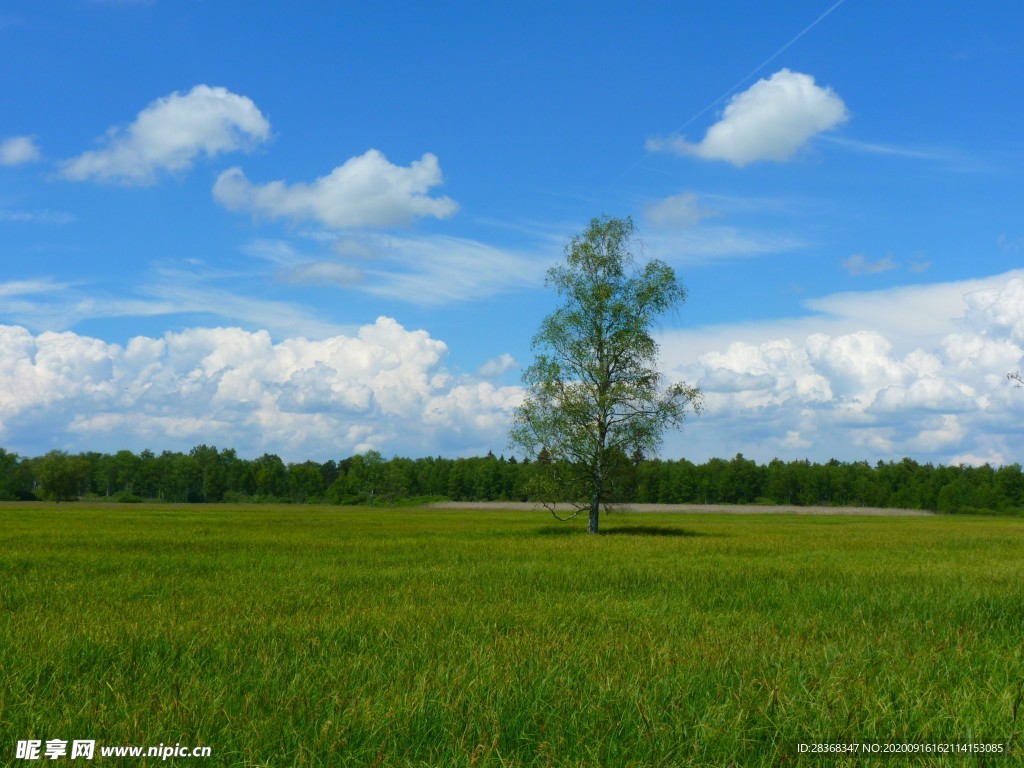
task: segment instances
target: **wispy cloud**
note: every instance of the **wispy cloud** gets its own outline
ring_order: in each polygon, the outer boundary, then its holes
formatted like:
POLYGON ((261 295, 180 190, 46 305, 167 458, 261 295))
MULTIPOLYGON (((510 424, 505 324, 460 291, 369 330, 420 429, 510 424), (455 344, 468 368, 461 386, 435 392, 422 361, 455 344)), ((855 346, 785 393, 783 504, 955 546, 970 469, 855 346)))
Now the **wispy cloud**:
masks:
POLYGON ((0 283, 0 322, 16 322, 34 330, 62 331, 73 327, 84 320, 102 318, 155 316, 172 313, 174 307, 146 298, 121 294, 103 296, 92 286, 88 286, 82 282, 58 282, 48 278, 0 283))
POLYGON ((890 255, 874 261, 869 260, 864 254, 858 253, 848 257, 841 262, 843 269, 849 274, 855 276, 876 274, 896 269, 899 265, 895 263, 890 255))
POLYGON ((425 306, 466 302, 542 283, 544 272, 557 251, 552 250, 549 258, 541 246, 534 251, 519 251, 497 247, 472 239, 438 235, 397 236, 373 232, 354 232, 332 238, 315 238, 319 252, 313 254, 298 249, 289 241, 261 239, 245 245, 244 252, 279 268, 276 274, 281 281, 298 284, 327 284, 372 295, 425 306))
POLYGON ((299 284, 344 287, 351 287, 363 283, 366 279, 366 275, 363 270, 352 265, 329 261, 315 261, 301 264, 284 271, 279 275, 282 282, 299 284))
POLYGON ((371 294, 423 305, 433 305, 476 300, 507 291, 541 284, 548 260, 495 247, 475 240, 446 236, 403 237, 381 236, 376 242, 376 252, 384 264, 365 268, 368 279, 364 289, 371 294))
POLYGON ((73 215, 64 212, 44 210, 35 210, 21 211, 0 209, 0 222, 19 223, 30 223, 63 225, 73 223, 76 219, 73 215))
POLYGON ((644 219, 656 227, 672 229, 688 228, 696 226, 703 220, 720 215, 718 211, 701 204, 697 194, 690 192, 668 197, 647 206, 644 211, 644 219))
POLYGON ((43 294, 50 295, 62 293, 70 287, 69 283, 56 281, 50 278, 39 278, 37 279, 0 282, 0 299, 18 296, 43 294))
POLYGON ((300 304, 242 294, 237 287, 228 288, 215 283, 209 275, 173 268, 158 269, 157 278, 140 291, 146 296, 157 300, 165 310, 160 314, 187 314, 218 317, 222 322, 242 325, 249 328, 265 328, 278 337, 291 336, 304 336, 312 338, 322 338, 346 330, 345 326, 327 320, 300 304))
POLYGON ((991 173, 1000 171, 1000 163, 993 159, 955 148, 931 145, 907 145, 903 144, 865 141, 829 135, 823 136, 821 140, 846 151, 883 158, 900 159, 930 163, 952 172, 973 173, 991 173))
POLYGON ((1000 249, 1006 252, 1016 252, 1024 250, 1024 237, 1008 237, 1005 233, 1001 233, 998 237, 996 242, 1000 249))
POLYGON ((756 257, 797 251, 808 247, 809 242, 799 235, 771 233, 729 226, 702 226, 675 232, 653 232, 641 235, 640 240, 645 257, 658 258, 670 263, 693 265, 708 264, 725 260, 756 257))
POLYGON ((134 317, 187 316, 217 319, 217 324, 240 325, 249 328, 265 328, 278 337, 297 336, 320 338, 344 331, 348 327, 329 321, 301 304, 247 295, 239 285, 241 279, 251 277, 244 273, 162 266, 134 285, 116 284, 105 286, 40 279, 0 283, 0 322, 14 322, 35 330, 65 331, 89 320, 134 317))

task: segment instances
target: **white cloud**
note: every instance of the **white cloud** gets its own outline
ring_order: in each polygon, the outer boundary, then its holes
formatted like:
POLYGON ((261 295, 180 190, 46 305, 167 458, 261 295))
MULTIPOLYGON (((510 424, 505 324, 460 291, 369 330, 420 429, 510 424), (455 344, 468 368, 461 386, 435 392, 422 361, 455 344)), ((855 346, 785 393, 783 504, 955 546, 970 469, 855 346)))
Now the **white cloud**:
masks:
MULTIPOLYGON (((186 448, 198 441, 236 447, 247 456, 270 450, 292 458, 339 456, 369 448, 414 455, 474 453, 502 445, 511 414, 523 395, 520 387, 501 387, 490 381, 515 365, 506 353, 486 362, 474 376, 455 376, 444 368, 447 346, 424 331, 410 331, 387 317, 373 323, 315 340, 294 336, 276 342, 267 331, 251 332, 235 328, 195 328, 157 338, 137 337, 123 347, 72 333, 33 333, 21 327, 0 326, 0 441, 13 450, 36 455, 55 445, 72 449, 186 448)), ((707 412, 666 441, 666 453, 698 460, 740 453, 764 461, 773 458, 912 458, 940 462, 1013 460, 1024 448, 1019 427, 1024 400, 1004 377, 1024 360, 1024 326, 1019 311, 1024 293, 1024 274, 1012 273, 982 280, 820 298, 814 304, 843 310, 845 315, 761 324, 759 339, 742 326, 662 334, 659 340, 667 374, 704 387, 707 412), (915 314, 930 306, 930 332, 896 322, 899 313, 915 314), (880 318, 876 307, 895 302, 896 308, 880 318)), ((49 282, 6 284, 11 297, 49 289, 49 282)))
POLYGON ((855 276, 880 273, 894 269, 898 266, 889 255, 876 261, 871 261, 863 254, 858 253, 850 256, 842 261, 842 267, 849 274, 855 276))
POLYGON ((446 236, 402 237, 381 235, 367 240, 372 246, 379 262, 378 266, 365 268, 368 278, 365 291, 374 295, 424 305, 437 305, 478 299, 518 288, 541 285, 547 264, 545 260, 491 246, 475 240, 446 236))
POLYGON ((1019 343, 1024 341, 1024 277, 1009 280, 1003 285, 989 286, 969 292, 964 298, 967 308, 965 316, 966 323, 978 330, 989 331, 1000 336, 1008 337, 1019 343))
POLYGON ((644 218, 654 226, 666 228, 688 228, 696 226, 704 219, 719 215, 715 210, 703 207, 699 203, 698 196, 693 193, 685 193, 671 196, 648 206, 644 212, 644 218))
POLYGON ((373 250, 369 245, 354 238, 339 238, 331 243, 331 248, 334 253, 339 256, 347 259, 366 260, 375 259, 375 254, 373 250))
POLYGON ((245 294, 240 290, 239 281, 252 275, 229 272, 205 274, 201 271, 165 267, 156 270, 144 280, 105 292, 90 284, 59 283, 47 278, 0 283, 0 322, 12 322, 37 330, 65 330, 83 321, 102 318, 151 317, 174 315, 195 315, 220 318, 217 322, 266 329, 278 336, 306 336, 320 338, 345 332, 345 327, 325 319, 309 308, 300 304, 245 294))
MULTIPOLYGON (((218 289, 170 279, 155 282, 166 310, 219 312, 223 317, 243 316, 255 327, 295 328, 285 338, 233 328, 197 328, 156 338, 138 337, 123 347, 71 333, 33 333, 21 327, 0 327, 0 444, 23 453, 38 454, 55 445, 72 449, 183 448, 200 441, 235 447, 247 455, 269 450, 295 458, 337 456, 370 448, 413 455, 474 453, 503 445, 509 417, 523 391, 488 381, 515 366, 510 354, 497 355, 471 376, 455 376, 444 368, 447 346, 423 331, 409 331, 387 317, 351 331, 320 323, 287 304, 246 299, 218 289)), ((983 279, 827 296, 807 301, 810 317, 662 333, 659 338, 667 376, 701 384, 707 396, 707 412, 666 441, 666 453, 696 460, 739 453, 755 458, 914 458, 933 461, 1015 460, 1024 449, 1020 428, 1024 398, 1004 377, 1022 366, 1024 352, 1024 270, 983 279)), ((0 283, 0 305, 52 294, 62 301, 72 288, 47 280, 0 283)), ((286 269, 305 257, 273 241, 259 242, 268 260, 286 269)), ((96 313, 124 311, 97 299, 96 313)), ((367 268, 386 258, 377 254, 367 268)))
POLYGON ((980 466, 986 464, 997 466, 1003 465, 1020 459, 1008 459, 1006 455, 1002 451, 993 449, 984 454, 970 452, 956 455, 952 457, 948 463, 953 466, 962 465, 967 465, 980 466))
POLYGON ((510 353, 504 353, 501 355, 491 359, 484 363, 478 370, 478 375, 485 378, 496 378, 519 365, 510 353))
POLYGON ((423 331, 409 331, 390 318, 383 317, 349 335, 339 335, 315 341, 294 337, 275 343, 265 331, 252 333, 236 328, 195 328, 157 338, 139 337, 122 346, 67 332, 34 334, 17 326, 0 326, 0 438, 7 447, 35 455, 56 445, 77 450, 140 449, 144 447, 183 449, 201 441, 236 448, 245 456, 271 451, 292 459, 347 455, 370 447, 418 456, 441 452, 452 455, 503 445, 510 414, 522 395, 518 387, 500 387, 477 379, 451 376, 443 366, 447 345, 423 331))
POLYGON ((808 243, 800 237, 749 230, 728 226, 702 226, 671 232, 656 232, 644 234, 641 238, 645 256, 663 259, 669 263, 693 265, 728 259, 761 256, 795 251, 807 247, 808 243))
POLYGON ((493 443, 505 444, 512 413, 522 402, 523 393, 519 387, 497 387, 487 381, 454 386, 442 396, 435 397, 425 406, 425 419, 428 424, 454 430, 459 435, 478 435, 474 439, 479 442, 480 436, 490 435, 493 443))
POLYGON ((165 269, 158 272, 155 280, 142 291, 154 308, 147 312, 145 300, 139 308, 136 300, 115 300, 109 304, 105 302, 79 309, 82 316, 108 316, 140 314, 164 315, 185 313, 203 315, 212 315, 232 323, 240 322, 250 327, 265 328, 277 335, 288 336, 307 336, 321 338, 338 333, 341 328, 299 304, 241 294, 235 287, 221 287, 211 283, 200 275, 176 270, 165 269))
POLYGON ((930 146, 926 145, 910 146, 886 143, 861 141, 839 136, 822 136, 822 140, 834 146, 861 154, 897 159, 915 160, 934 164, 945 170, 960 173, 984 173, 988 174, 1000 172, 1002 165, 996 157, 987 157, 982 154, 968 152, 955 147, 930 146))
POLYGON ((282 268, 277 276, 286 282, 330 284, 376 296, 426 306, 472 301, 519 288, 541 285, 553 251, 542 255, 508 250, 471 239, 440 235, 397 236, 373 231, 359 231, 337 239, 314 232, 317 246, 329 250, 326 258, 301 251, 286 241, 261 239, 250 242, 242 249, 245 253, 282 268))
POLYGON ((707 159, 724 160, 740 167, 759 161, 784 161, 789 159, 815 135, 838 125, 848 119, 848 112, 841 98, 830 89, 818 86, 810 75, 783 69, 766 79, 761 79, 747 90, 733 97, 725 108, 720 121, 710 127, 701 143, 692 143, 677 135, 649 140, 646 147, 651 151, 668 151, 707 159))
POLYGON ((330 261, 316 261, 299 264, 283 272, 280 277, 285 283, 316 285, 333 285, 339 287, 349 287, 364 282, 366 277, 364 272, 357 267, 330 261))
POLYGON ((0 210, 0 221, 14 223, 30 223, 63 225, 75 222, 75 217, 70 214, 58 211, 42 210, 14 211, 10 210, 0 210))
MULTIPOLYGON (((356 266, 345 264, 335 259, 315 259, 297 251, 290 243, 280 240, 258 239, 252 241, 241 249, 245 253, 282 267, 276 277, 283 283, 319 286, 330 286, 346 288, 357 286, 365 281, 366 276, 362 269, 356 266)), ((335 254, 343 249, 332 247, 335 254)))
POLYGON ((307 305, 259 295, 267 281, 338 288, 423 306, 478 301, 499 293, 542 284, 547 262, 540 257, 499 249, 474 240, 441 236, 395 237, 373 232, 361 232, 356 241, 346 237, 346 250, 358 250, 359 262, 347 263, 334 255, 333 238, 320 245, 327 258, 302 252, 283 240, 254 240, 243 247, 242 252, 263 262, 255 269, 211 271, 202 264, 186 267, 160 266, 144 279, 105 291, 88 284, 77 285, 46 280, 0 282, 0 322, 12 322, 37 330, 65 330, 85 320, 122 317, 192 316, 191 324, 224 324, 267 329, 276 337, 300 336, 322 338, 350 331, 307 305))
POLYGON ((443 181, 438 158, 429 152, 406 167, 392 165, 381 152, 371 149, 362 155, 350 159, 327 175, 308 183, 288 184, 281 180, 260 185, 249 182, 241 168, 231 168, 219 176, 213 189, 213 197, 229 210, 250 212, 273 219, 286 218, 295 221, 313 221, 332 228, 371 227, 388 227, 405 225, 420 217, 448 218, 458 210, 458 203, 447 197, 432 198, 428 192, 443 181))
POLYGON ((59 283, 48 278, 38 279, 9 281, 0 283, 0 299, 28 295, 48 294, 63 291, 68 287, 68 283, 59 283))
POLYGON ((13 166, 41 160, 41 152, 34 138, 30 136, 16 136, 3 140, 0 144, 0 166, 13 166))
POLYGON ((765 461, 775 456, 824 460, 832 456, 848 460, 909 457, 946 463, 980 457, 1020 456, 1024 446, 1019 426, 1024 410, 1024 399, 1005 379, 1006 372, 1020 367, 1024 353, 1024 273, 1016 271, 986 279, 830 296, 806 302, 822 313, 811 317, 661 334, 662 355, 668 375, 700 384, 706 393, 706 415, 690 422, 683 437, 669 437, 667 447, 695 459, 741 453, 765 461))
POLYGON ((889 156, 923 160, 952 160, 949 150, 930 148, 924 148, 855 140, 833 136, 826 139, 831 143, 858 152, 866 154, 889 156))
POLYGON ((101 149, 89 151, 63 163, 62 174, 67 179, 109 181, 129 184, 152 184, 164 172, 181 172, 189 169, 200 155, 211 157, 222 153, 248 149, 270 138, 270 124, 251 99, 231 92, 225 88, 197 85, 185 95, 176 92, 156 100, 140 112, 134 122, 127 127, 109 129, 101 149))

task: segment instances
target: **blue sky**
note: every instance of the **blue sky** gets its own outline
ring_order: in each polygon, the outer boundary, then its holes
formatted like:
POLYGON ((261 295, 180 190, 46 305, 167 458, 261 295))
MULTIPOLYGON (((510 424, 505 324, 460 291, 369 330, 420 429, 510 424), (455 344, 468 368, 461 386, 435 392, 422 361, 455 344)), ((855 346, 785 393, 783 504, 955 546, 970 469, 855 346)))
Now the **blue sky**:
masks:
POLYGON ((597 215, 632 216, 640 229, 637 255, 668 260, 690 290, 688 302, 657 329, 664 373, 703 387, 707 412, 664 441, 666 457, 841 458, 1007 463, 1020 460, 1024 395, 1004 379, 1024 357, 1024 226, 1021 215, 1024 7, 1006 2, 895 4, 875 0, 691 3, 286 3, 41 1, 0 5, 0 264, 0 445, 30 456, 50 450, 185 449, 202 442, 291 459, 340 457, 369 449, 411 456, 500 453, 534 332, 558 299, 543 287, 544 270, 561 258, 564 243, 597 215))

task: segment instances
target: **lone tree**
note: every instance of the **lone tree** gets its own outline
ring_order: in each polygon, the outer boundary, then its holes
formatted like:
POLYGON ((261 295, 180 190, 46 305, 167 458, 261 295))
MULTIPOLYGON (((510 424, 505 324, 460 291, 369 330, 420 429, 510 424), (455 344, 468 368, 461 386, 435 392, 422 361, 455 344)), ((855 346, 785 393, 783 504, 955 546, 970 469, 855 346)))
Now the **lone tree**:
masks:
POLYGON ((532 342, 537 357, 523 375, 528 394, 515 414, 510 435, 510 445, 522 448, 534 462, 531 492, 559 519, 567 520, 588 509, 590 533, 598 532, 600 508, 621 501, 622 481, 631 467, 630 456, 655 454, 665 429, 682 425, 688 407, 701 412, 701 390, 681 382, 665 386, 656 368, 657 346, 649 332, 654 319, 686 300, 686 291, 669 265, 654 259, 639 269, 629 248, 636 230, 632 220, 605 217, 592 220, 588 229, 565 246, 566 262, 548 270, 546 283, 565 299, 564 305, 545 318, 532 342), (558 517, 556 502, 567 502, 576 509, 567 517, 558 517))

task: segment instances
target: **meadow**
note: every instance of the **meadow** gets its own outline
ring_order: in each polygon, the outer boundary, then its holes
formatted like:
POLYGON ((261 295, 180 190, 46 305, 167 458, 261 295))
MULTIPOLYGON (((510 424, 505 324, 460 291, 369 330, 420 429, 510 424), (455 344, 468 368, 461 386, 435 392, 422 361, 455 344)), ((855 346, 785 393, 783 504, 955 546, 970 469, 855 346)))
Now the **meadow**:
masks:
POLYGON ((96 765, 273 766, 555 766, 968 765, 1013 764, 981 755, 825 758, 799 750, 800 743, 997 743, 1019 762, 1024 756, 1024 520, 1017 518, 620 514, 602 518, 602 535, 584 534, 585 522, 559 523, 544 512, 295 506, 97 505, 0 505, 0 765, 13 764, 19 739, 95 739, 98 745, 209 745, 211 758, 95 760, 96 765))

